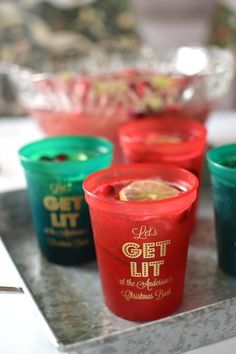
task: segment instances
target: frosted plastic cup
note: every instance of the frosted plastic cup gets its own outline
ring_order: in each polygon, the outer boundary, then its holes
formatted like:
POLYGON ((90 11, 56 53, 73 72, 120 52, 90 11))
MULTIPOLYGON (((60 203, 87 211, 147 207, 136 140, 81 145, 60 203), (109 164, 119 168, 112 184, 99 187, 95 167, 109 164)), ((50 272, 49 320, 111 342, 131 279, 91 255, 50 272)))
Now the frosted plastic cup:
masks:
POLYGON ((28 194, 32 213, 33 221, 40 249, 43 255, 50 261, 60 264, 75 264, 84 262, 95 258, 94 244, 88 209, 84 196, 82 185, 83 179, 93 172, 111 165, 113 146, 111 142, 103 138, 87 136, 65 136, 61 137, 48 138, 28 144, 21 148, 19 152, 21 163, 24 167, 28 188, 28 194), (46 160, 58 156, 66 155, 70 159, 58 162, 46 160))
POLYGON ((211 180, 214 206, 217 247, 219 267, 225 272, 230 275, 236 277, 236 144, 230 144, 214 148, 208 152, 207 156, 208 164, 211 176, 211 180))
MULTIPOLYGON (((195 174, 201 182, 201 180, 203 163, 206 146, 206 129, 203 124, 200 123, 193 120, 170 117, 160 119, 158 118, 151 118, 126 124, 119 130, 119 138, 123 153, 126 161, 131 163, 144 162, 152 162, 173 164, 180 167, 188 170, 195 174), (181 140, 175 143, 166 142, 156 143, 152 139, 155 135, 177 137, 181 140)), ((196 215, 197 203, 195 203, 193 207, 192 214, 191 230, 194 229, 196 222, 196 215)))
POLYGON ((141 321, 155 320, 173 313, 178 309, 182 301, 189 236, 190 209, 196 198, 198 183, 196 176, 186 170, 173 166, 167 166, 159 164, 129 164, 131 165, 116 166, 93 174, 85 179, 83 186, 86 200, 89 205, 90 213, 94 236, 98 264, 104 296, 105 303, 110 310, 117 315, 128 320, 141 321), (177 196, 168 199, 156 201, 122 201, 109 195, 109 190, 118 183, 151 178, 159 178, 185 190, 177 196))

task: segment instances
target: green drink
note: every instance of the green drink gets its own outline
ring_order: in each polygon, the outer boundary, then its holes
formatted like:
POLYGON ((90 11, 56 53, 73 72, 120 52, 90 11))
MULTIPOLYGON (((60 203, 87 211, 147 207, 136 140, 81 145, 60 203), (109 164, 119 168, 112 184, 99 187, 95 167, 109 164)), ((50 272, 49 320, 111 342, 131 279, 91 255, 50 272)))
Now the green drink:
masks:
POLYGON ((113 146, 111 142, 103 138, 88 136, 67 136, 50 138, 34 142, 23 147, 19 151, 21 162, 25 170, 28 188, 28 194, 32 212, 33 222, 42 254, 50 261, 60 264, 72 264, 81 263, 95 258, 93 239, 90 222, 89 214, 82 187, 82 183, 85 177, 96 171, 110 166, 112 158, 113 146))

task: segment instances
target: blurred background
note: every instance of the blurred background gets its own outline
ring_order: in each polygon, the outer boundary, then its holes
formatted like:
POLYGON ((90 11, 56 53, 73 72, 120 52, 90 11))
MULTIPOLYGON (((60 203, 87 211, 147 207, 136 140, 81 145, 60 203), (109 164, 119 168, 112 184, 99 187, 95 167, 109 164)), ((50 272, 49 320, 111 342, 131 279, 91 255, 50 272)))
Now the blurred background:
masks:
MULTIPOLYGON (((234 0, 174 0, 151 0, 147 1, 139 0, 44 0, 17 0, 6 1, 0 0, 0 61, 7 63, 12 63, 32 68, 37 71, 48 70, 60 68, 60 63, 76 58, 93 55, 94 51, 104 49, 120 51, 137 48, 141 43, 150 45, 157 53, 163 53, 178 46, 215 44, 235 50, 236 42, 236 5, 234 0)), ((17 102, 16 94, 6 74, 0 74, 0 116, 13 116, 25 114, 25 109, 17 102)), ((235 108, 236 98, 233 81, 231 89, 219 103, 219 108, 235 108)))

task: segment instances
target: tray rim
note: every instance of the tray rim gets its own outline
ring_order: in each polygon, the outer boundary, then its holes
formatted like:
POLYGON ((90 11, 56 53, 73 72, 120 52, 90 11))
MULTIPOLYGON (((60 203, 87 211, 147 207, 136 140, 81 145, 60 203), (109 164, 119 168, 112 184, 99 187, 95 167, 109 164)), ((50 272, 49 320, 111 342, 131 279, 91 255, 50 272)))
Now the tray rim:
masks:
POLYGON ((14 259, 10 253, 7 246, 4 241, 1 235, 0 236, 0 244, 11 260, 12 264, 14 267, 19 277, 21 282, 21 286, 23 290, 23 294, 21 295, 25 295, 28 298, 35 308, 40 319, 43 324, 44 328, 46 331, 46 333, 53 344, 57 347, 62 344, 60 344, 60 342, 57 337, 55 332, 51 326, 40 306, 35 297, 35 296, 30 288, 30 287, 22 274, 18 268, 16 264, 14 259))
MULTIPOLYGON (((183 312, 174 314, 163 318, 148 322, 142 323, 137 327, 133 327, 127 328, 121 331, 116 331, 112 333, 107 335, 99 336, 86 340, 78 341, 74 343, 70 344, 64 344, 59 342, 61 350, 70 350, 79 349, 85 345, 90 344, 94 345, 98 344, 104 340, 118 337, 118 335, 123 334, 128 334, 132 332, 137 328, 143 328, 154 327, 157 323, 161 325, 162 322, 167 323, 165 322, 172 321, 176 318, 186 317, 186 314, 191 314, 195 312, 201 312, 205 309, 212 309, 217 308, 217 306, 221 304, 228 303, 232 300, 236 302, 236 297, 231 297, 224 300, 218 301, 209 305, 205 305, 191 310, 187 310, 183 312)), ((217 342, 211 341, 208 344, 218 343, 217 342)), ((228 336, 230 337, 225 337, 225 339, 233 337, 234 336, 228 336)), ((200 347, 194 347, 190 350, 199 348, 200 347)), ((235 336, 236 334, 236 328, 235 330, 235 336)))

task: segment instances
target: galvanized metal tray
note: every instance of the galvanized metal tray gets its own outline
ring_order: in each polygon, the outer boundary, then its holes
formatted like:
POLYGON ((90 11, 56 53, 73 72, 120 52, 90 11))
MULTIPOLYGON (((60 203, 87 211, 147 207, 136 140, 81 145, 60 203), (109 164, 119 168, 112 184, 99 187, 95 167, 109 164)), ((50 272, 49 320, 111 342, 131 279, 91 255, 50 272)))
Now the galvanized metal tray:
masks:
POLYGON ((40 254, 32 225, 25 191, 21 190, 0 194, 0 233, 11 256, 43 314, 55 338, 59 348, 64 351, 85 354, 101 354, 120 353, 124 354, 145 353, 180 353, 236 335, 236 280, 226 275, 218 269, 217 264, 214 237, 213 213, 209 190, 203 188, 196 232, 191 238, 191 242, 188 259, 186 282, 183 303, 178 313, 163 319, 147 323, 136 323, 120 319, 111 313, 104 305, 102 297, 96 262, 89 263, 79 267, 64 267, 48 263, 40 254))

